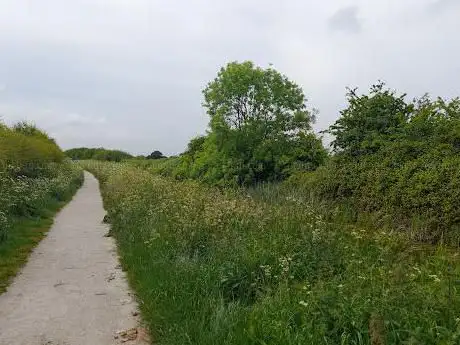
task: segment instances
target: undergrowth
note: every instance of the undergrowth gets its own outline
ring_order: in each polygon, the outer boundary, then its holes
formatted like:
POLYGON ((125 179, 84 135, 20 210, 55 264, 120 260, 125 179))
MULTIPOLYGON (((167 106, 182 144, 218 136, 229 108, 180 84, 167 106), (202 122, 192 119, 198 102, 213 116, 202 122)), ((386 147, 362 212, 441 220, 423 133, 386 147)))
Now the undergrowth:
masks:
POLYGON ((34 126, 26 123, 19 123, 10 128, 0 123, 0 292, 4 291, 10 280, 22 266, 33 247, 38 243, 52 223, 52 218, 57 210, 67 201, 71 198, 83 181, 82 169, 78 166, 67 162, 59 146, 45 133, 34 126))
POLYGON ((271 202, 247 193, 215 189, 192 181, 177 182, 125 164, 83 162, 84 167, 95 173, 101 182, 104 199, 120 249, 122 262, 139 299, 142 313, 157 344, 450 344, 458 344, 460 340, 460 300, 456 281, 460 270, 457 252, 447 247, 416 244, 397 234, 349 225, 327 218, 307 200, 294 197, 266 196, 271 202))

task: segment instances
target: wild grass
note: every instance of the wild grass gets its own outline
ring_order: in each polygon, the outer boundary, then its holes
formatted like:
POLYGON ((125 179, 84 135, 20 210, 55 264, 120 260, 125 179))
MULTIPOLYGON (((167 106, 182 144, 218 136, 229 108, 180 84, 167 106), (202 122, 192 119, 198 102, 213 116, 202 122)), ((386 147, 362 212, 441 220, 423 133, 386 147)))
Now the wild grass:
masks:
MULTIPOLYGON (((76 166, 59 166, 56 177, 52 178, 9 180, 9 190, 4 183, 0 195, 2 200, 10 205, 10 213, 3 213, 8 215, 0 226, 1 230, 0 253, 0 293, 5 291, 11 280, 25 263, 31 251, 45 235, 53 223, 53 217, 62 206, 70 200, 82 182, 82 171, 76 166)), ((0 207, 0 216, 2 212, 0 207)))
POLYGON ((84 167, 95 173, 102 183, 104 200, 120 250, 122 262, 139 299, 143 317, 148 324, 155 344, 289 344, 458 344, 460 340, 460 299, 457 282, 460 271, 457 251, 441 246, 418 245, 388 231, 378 231, 327 219, 308 200, 296 197, 283 197, 276 189, 266 190, 258 196, 253 193, 220 190, 194 182, 177 182, 125 164, 83 162, 84 167))
POLYGON ((5 126, 0 123, 0 293, 4 291, 11 279, 25 262, 29 253, 44 235, 46 231, 52 223, 52 217, 62 204, 69 200, 81 184, 83 177, 81 168, 64 160, 63 153, 53 140, 34 126, 24 123, 20 123, 11 128, 5 126))

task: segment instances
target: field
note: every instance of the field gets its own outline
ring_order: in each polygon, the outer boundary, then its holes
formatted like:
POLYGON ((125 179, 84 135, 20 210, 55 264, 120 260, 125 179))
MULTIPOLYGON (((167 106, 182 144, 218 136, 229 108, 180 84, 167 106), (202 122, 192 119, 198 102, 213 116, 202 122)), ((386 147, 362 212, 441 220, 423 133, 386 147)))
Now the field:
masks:
POLYGON ((458 344, 460 340, 460 301, 457 290, 457 279, 459 275, 458 252, 442 245, 433 246, 410 241, 405 233, 388 232, 345 222, 340 214, 326 214, 307 199, 273 188, 257 188, 250 190, 220 189, 192 181, 178 182, 127 163, 109 163, 88 161, 81 164, 100 179, 105 203, 114 235, 118 242, 122 262, 140 302, 142 314, 150 329, 155 343, 164 344, 434 344, 458 344))

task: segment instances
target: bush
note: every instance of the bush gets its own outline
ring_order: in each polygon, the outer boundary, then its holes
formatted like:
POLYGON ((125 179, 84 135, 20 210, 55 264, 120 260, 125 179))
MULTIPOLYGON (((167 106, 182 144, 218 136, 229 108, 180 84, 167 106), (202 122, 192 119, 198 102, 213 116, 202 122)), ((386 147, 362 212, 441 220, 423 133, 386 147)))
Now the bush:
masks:
POLYGON ((353 205, 355 214, 372 213, 379 219, 389 220, 392 224, 407 230, 414 238, 428 242, 446 241, 456 245, 460 244, 460 196, 459 189, 460 175, 460 103, 458 99, 447 102, 440 99, 433 101, 426 97, 408 104, 390 92, 380 88, 373 89, 370 96, 350 95, 350 107, 342 112, 343 116, 332 128, 331 132, 338 136, 334 142, 336 153, 325 165, 314 172, 294 175, 286 184, 292 188, 300 187, 314 198, 329 204, 353 205))
POLYGON ((56 143, 43 132, 31 125, 21 124, 11 129, 6 127, 0 128, 0 169, 4 171, 8 170, 11 175, 19 176, 36 177, 46 173, 48 164, 53 163, 59 163, 63 161, 64 155, 56 143))
POLYGON ((1 125, 0 130, 0 243, 7 239, 8 232, 15 219, 23 217, 39 217, 49 204, 53 201, 65 201, 82 181, 82 175, 81 168, 64 160, 64 155, 55 142, 45 133, 34 126, 26 123, 20 123, 11 128, 1 125))

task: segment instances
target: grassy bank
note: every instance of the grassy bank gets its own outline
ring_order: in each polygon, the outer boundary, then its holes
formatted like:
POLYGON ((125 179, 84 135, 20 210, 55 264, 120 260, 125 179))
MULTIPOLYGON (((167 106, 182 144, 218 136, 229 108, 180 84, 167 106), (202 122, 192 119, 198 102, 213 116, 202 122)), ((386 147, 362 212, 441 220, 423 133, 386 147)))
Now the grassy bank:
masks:
POLYGON ((430 344, 457 344, 460 340, 460 303, 456 282, 460 269, 457 252, 442 246, 417 245, 395 234, 375 231, 325 220, 315 206, 302 199, 273 197, 271 203, 232 191, 222 191, 193 182, 175 182, 123 164, 85 162, 85 166, 98 176, 102 184, 103 194, 120 250, 122 262, 140 301, 142 313, 156 342, 160 344, 430 344))
POLYGON ((59 210, 69 201, 80 185, 77 180, 69 187, 68 194, 64 200, 50 199, 46 206, 40 211, 40 215, 35 217, 19 218, 14 219, 7 239, 0 244, 0 293, 6 292, 7 287, 13 278, 27 261, 28 257, 37 244, 42 240, 53 223, 54 217, 59 210))
POLYGON ((44 235, 51 225, 53 217, 59 208, 69 201, 81 184, 83 177, 81 168, 65 160, 62 152, 55 142, 45 133, 34 126, 24 123, 20 123, 10 128, 0 123, 0 293, 4 291, 11 279, 18 271, 26 261, 29 253, 44 235))
MULTIPOLYGON (((62 169, 59 176, 42 182, 47 186, 39 201, 32 198, 28 201, 35 201, 28 206, 33 206, 33 213, 31 208, 28 214, 17 215, 13 216, 8 219, 8 229, 7 234, 0 243, 0 293, 4 292, 12 279, 26 262, 30 253, 45 235, 53 223, 54 216, 73 196, 83 181, 82 170, 74 166, 69 166, 65 169, 62 169)), ((37 189, 28 189, 28 195, 39 194, 37 189)), ((27 186, 32 188, 33 183, 23 181, 27 186)))

